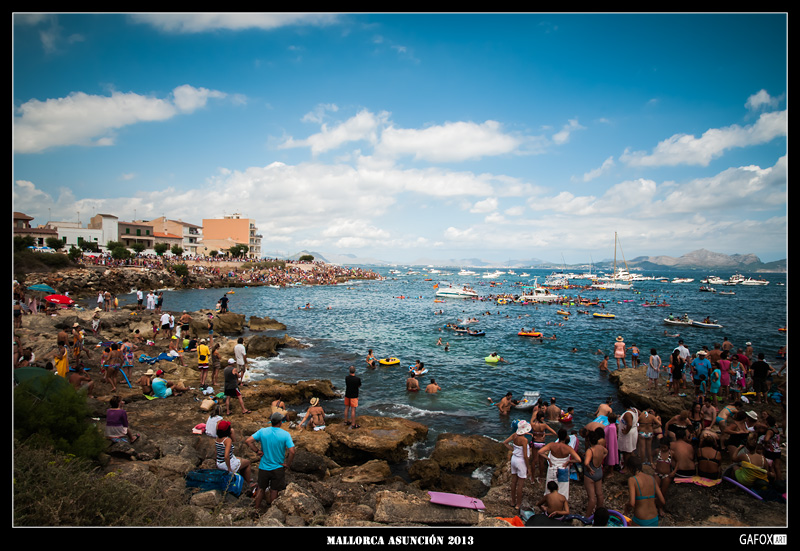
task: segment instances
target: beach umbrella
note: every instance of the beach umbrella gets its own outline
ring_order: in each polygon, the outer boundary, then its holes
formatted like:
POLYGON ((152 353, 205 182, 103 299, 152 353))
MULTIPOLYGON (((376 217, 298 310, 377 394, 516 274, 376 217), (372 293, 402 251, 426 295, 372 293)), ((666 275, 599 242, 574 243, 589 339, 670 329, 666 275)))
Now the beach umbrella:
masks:
POLYGON ((54 294, 45 297, 45 300, 52 303, 70 305, 76 302, 69 297, 62 295, 54 294))
POLYGON ((48 285, 44 284, 35 284, 26 288, 30 291, 35 291, 46 292, 51 294, 55 294, 57 292, 53 288, 48 285))

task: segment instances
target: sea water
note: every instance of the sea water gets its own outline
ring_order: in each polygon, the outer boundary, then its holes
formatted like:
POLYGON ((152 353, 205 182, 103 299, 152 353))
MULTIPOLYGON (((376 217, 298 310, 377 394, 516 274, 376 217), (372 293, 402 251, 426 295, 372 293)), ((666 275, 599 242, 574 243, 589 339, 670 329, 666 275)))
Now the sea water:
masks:
MULTIPOLYGON (((692 283, 675 283, 650 280, 635 282, 631 290, 565 289, 556 293, 605 301, 596 306, 498 303, 490 298, 501 293, 521 294, 521 285, 537 277, 541 283, 548 271, 528 270, 530 277, 506 274, 489 281, 479 275, 435 274, 423 270, 409 275, 394 275, 386 268, 371 268, 387 279, 355 281, 333 286, 293 286, 280 289, 262 286, 238 287, 228 294, 230 311, 250 316, 269 317, 286 324, 287 330, 265 334, 279 336, 286 333, 308 346, 302 349, 282 349, 275 358, 249 358, 253 379, 274 378, 288 382, 325 378, 341 391, 351 364, 362 381, 357 414, 402 417, 429 426, 429 440, 409 452, 425 456, 441 432, 484 435, 501 441, 511 433, 514 420, 531 418, 529 412, 515 410, 503 417, 487 398, 497 401, 510 391, 517 400, 527 391, 538 391, 546 402, 553 396, 562 409, 575 408, 573 428, 578 429, 591 420, 599 404, 616 395, 616 387, 597 368, 604 354, 609 354, 609 369, 616 369, 612 346, 619 335, 628 346, 638 345, 641 363, 646 364, 654 347, 666 367, 680 337, 692 353, 728 338, 738 348, 749 342, 776 368, 781 366, 776 353, 786 342, 787 300, 786 274, 767 274, 768 286, 715 286, 717 293, 701 292, 698 272, 672 273, 668 276, 695 278, 692 283), (435 303, 435 285, 441 279, 456 284, 469 284, 482 296, 482 300, 449 298, 435 303), (720 329, 670 326, 662 321, 671 314, 701 320, 707 317, 724 326, 720 329), (408 367, 419 359, 429 371, 420 378, 421 392, 405 391, 408 367), (365 360, 369 348, 377 358, 398 357, 400 365, 368 369, 365 360), (463 335, 446 327, 474 318, 479 321, 468 326, 485 332, 484 336, 463 335), (543 332, 544 340, 516 335, 522 328, 543 332), (423 390, 433 377, 443 390, 431 395, 423 390), (489 364, 483 359, 494 351, 507 363, 489 364), (666 302, 669 307, 644 307, 645 302, 666 302), (615 314, 613 319, 592 317, 594 312, 615 314), (556 312, 562 308, 570 312, 568 319, 556 312)), ((163 309, 174 312, 213 309, 227 289, 166 291, 163 309)), ((332 418, 344 414, 342 398, 321 403, 332 418)), ((299 405, 297 411, 304 412, 307 405, 299 405)))

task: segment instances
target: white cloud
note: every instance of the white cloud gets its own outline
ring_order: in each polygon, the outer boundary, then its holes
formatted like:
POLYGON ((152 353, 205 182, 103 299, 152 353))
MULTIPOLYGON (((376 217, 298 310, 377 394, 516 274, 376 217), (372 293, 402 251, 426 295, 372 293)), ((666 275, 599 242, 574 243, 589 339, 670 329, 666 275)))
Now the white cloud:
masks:
POLYGON ((613 156, 609 156, 601 165, 601 166, 584 174, 582 178, 583 182, 588 182, 606 173, 615 166, 613 156))
POLYGON ((150 25, 164 32, 189 33, 195 33, 219 30, 227 30, 236 31, 248 29, 272 30, 287 26, 297 26, 304 25, 321 26, 336 23, 339 18, 336 14, 292 13, 255 13, 235 12, 233 13, 172 13, 134 14, 130 16, 133 21, 150 25))
POLYGON ((476 202, 470 210, 470 212, 475 213, 490 213, 496 211, 498 206, 498 202, 496 198, 491 197, 484 200, 476 202))
POLYGON ((683 164, 705 166, 728 150, 766 143, 776 138, 788 136, 788 114, 786 110, 777 112, 763 113, 753 125, 747 126, 732 125, 725 128, 707 130, 700 138, 686 134, 676 134, 658 144, 650 155, 644 152, 625 152, 619 159, 632 166, 648 167, 657 166, 674 166, 683 164))
POLYGON ((322 125, 321 132, 314 134, 303 140, 296 140, 290 137, 278 146, 283 149, 302 147, 309 147, 314 156, 340 147, 345 144, 360 141, 366 141, 373 144, 378 141, 379 129, 388 119, 388 112, 382 112, 376 115, 366 110, 362 110, 354 116, 340 124, 330 127, 326 124, 322 125))
POLYGON ((206 105, 208 99, 225 97, 225 93, 184 85, 174 89, 172 99, 164 99, 132 93, 112 92, 110 96, 91 95, 81 92, 75 92, 66 97, 44 100, 32 99, 20 106, 14 119, 14 149, 16 153, 36 153, 52 147, 75 145, 84 146, 108 146, 114 143, 116 130, 137 123, 167 120, 181 113, 189 113, 206 105))
POLYGON ((569 139, 572 133, 577 130, 582 130, 586 127, 581 126, 576 119, 570 119, 567 124, 563 126, 561 130, 552 136, 553 142, 558 145, 561 145, 569 141, 569 139))
POLYGON ((755 94, 751 95, 745 103, 745 107, 749 110, 759 110, 765 108, 773 109, 777 108, 782 97, 776 98, 771 96, 767 91, 762 89, 755 94))
POLYGON ((422 129, 402 129, 390 127, 383 131, 380 142, 376 150, 376 154, 392 157, 410 156, 416 160, 423 160, 435 162, 452 162, 513 153, 517 152, 522 144, 522 139, 503 132, 499 122, 490 120, 480 124, 472 122, 451 122, 422 129))

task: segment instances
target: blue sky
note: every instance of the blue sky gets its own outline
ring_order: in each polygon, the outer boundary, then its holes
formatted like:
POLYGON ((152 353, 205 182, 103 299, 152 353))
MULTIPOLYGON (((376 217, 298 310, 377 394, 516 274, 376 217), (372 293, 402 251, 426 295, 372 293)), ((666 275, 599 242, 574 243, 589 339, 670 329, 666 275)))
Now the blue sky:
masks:
POLYGON ((87 220, 96 213, 110 213, 124 220, 168 217, 193 223, 234 213, 256 220, 267 256, 309 250, 402 262, 475 258, 498 262, 534 258, 571 264, 611 258, 617 231, 625 257, 684 254, 701 248, 725 254, 756 254, 765 262, 787 257, 787 14, 189 14, 30 14, 13 15, 13 209, 35 217, 34 223, 87 220))

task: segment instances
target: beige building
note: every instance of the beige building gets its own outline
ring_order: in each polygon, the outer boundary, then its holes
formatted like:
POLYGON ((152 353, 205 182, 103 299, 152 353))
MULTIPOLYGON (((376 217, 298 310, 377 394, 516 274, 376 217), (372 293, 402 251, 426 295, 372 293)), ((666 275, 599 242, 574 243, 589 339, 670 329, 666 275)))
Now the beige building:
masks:
POLYGON ((203 254, 208 254, 214 250, 223 252, 235 245, 246 245, 248 249, 248 257, 255 258, 261 258, 261 236, 258 232, 254 220, 241 217, 238 213, 225 216, 221 219, 203 219, 203 241, 199 251, 203 254))
POLYGON ((171 220, 164 217, 160 217, 149 221, 152 225, 156 236, 156 242, 168 242, 170 246, 177 244, 182 248, 185 254, 193 255, 202 254, 203 228, 197 225, 188 223, 181 220, 171 220), (175 236, 179 238, 175 243, 175 236))
POLYGON ((130 248, 133 244, 138 243, 144 244, 146 249, 152 249, 155 243, 155 239, 153 226, 149 222, 139 221, 128 222, 118 221, 118 240, 126 247, 130 248))

